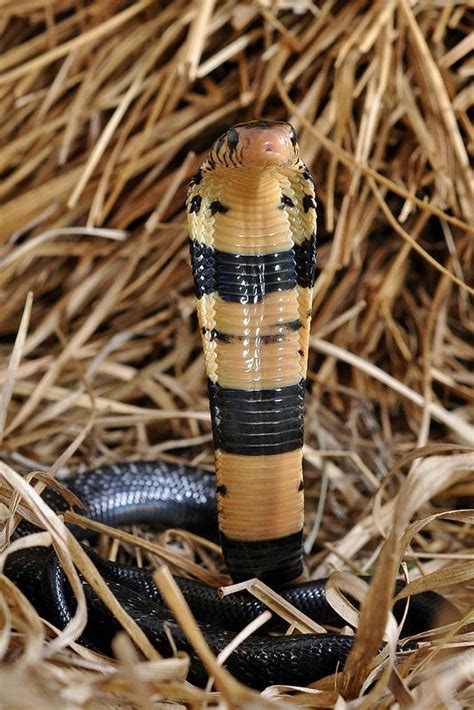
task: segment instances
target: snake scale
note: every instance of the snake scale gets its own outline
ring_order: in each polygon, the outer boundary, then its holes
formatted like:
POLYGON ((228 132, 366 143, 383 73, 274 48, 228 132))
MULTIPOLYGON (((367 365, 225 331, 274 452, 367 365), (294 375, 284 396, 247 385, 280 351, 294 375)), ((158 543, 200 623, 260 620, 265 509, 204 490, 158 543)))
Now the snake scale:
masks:
MULTIPOLYGON (((344 624, 325 600, 325 580, 298 581, 303 571, 303 480, 302 475, 303 407, 316 250, 316 208, 313 179, 300 158, 295 130, 286 122, 255 121, 234 126, 216 140, 208 157, 191 182, 186 202, 191 243, 191 259, 206 366, 216 462, 216 477, 200 469, 161 462, 122 463, 96 469, 73 478, 67 486, 83 501, 86 516, 115 526, 138 522, 185 528, 215 536, 218 529, 227 568, 234 582, 256 576, 279 589, 281 595, 310 617, 335 628, 344 624)), ((276 683, 305 685, 341 668, 354 642, 351 635, 331 634, 252 635, 233 652, 225 664, 236 677, 257 689, 276 683)), ((191 655, 189 680, 202 685, 208 679, 204 667, 160 598, 149 571, 104 560, 87 546, 88 553, 127 612, 135 619, 163 655, 173 655, 170 634, 176 647, 191 655)), ((38 547, 10 554, 5 570, 45 617, 62 628, 72 619, 76 603, 55 554, 38 547)), ((218 654, 240 629, 264 610, 264 605, 246 592, 220 598, 215 589, 194 580, 176 579, 197 619, 212 650, 218 654)), ((107 654, 119 624, 85 582, 89 621, 81 641, 107 654)), ((413 597, 403 633, 410 634, 430 628, 437 613, 446 609, 443 598, 427 592, 413 597)), ((61 510, 66 506, 59 496, 48 492, 50 504, 61 510)), ((404 603, 398 603, 394 610, 399 619, 403 613, 404 603)))

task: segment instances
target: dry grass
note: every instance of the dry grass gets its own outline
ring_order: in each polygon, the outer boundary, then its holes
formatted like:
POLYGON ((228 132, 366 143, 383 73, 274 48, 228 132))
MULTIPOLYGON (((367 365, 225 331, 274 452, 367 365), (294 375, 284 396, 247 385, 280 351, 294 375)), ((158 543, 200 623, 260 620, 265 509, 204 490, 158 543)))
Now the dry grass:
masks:
MULTIPOLYGON (((0 80, 2 165, 0 239, 0 355, 2 468, 0 493, 5 517, 16 511, 4 533, 5 555, 19 544, 54 544, 81 601, 73 626, 61 633, 48 628, 14 586, 0 575, 0 706, 7 708, 126 708, 230 706, 302 705, 306 707, 473 707, 473 513, 465 510, 474 496, 473 349, 469 338, 473 251, 472 176, 468 167, 474 136, 468 117, 472 10, 463 2, 329 0, 286 2, 111 0, 3 0, 0 5, 3 51, 0 80), (319 269, 315 292, 307 410, 306 460, 308 553, 311 574, 376 572, 361 612, 361 629, 346 672, 306 690, 269 689, 260 697, 235 683, 208 654, 192 618, 173 593, 173 583, 162 569, 159 581, 216 681, 217 692, 185 684, 187 658, 161 660, 117 603, 61 521, 38 499, 45 472, 60 479, 70 472, 121 459, 159 458, 214 465, 202 359, 196 329, 183 204, 187 183, 214 138, 231 123, 258 117, 289 118, 299 130, 303 156, 315 175, 319 204, 319 269), (437 588, 457 605, 465 619, 423 639, 423 647, 394 666, 395 627, 387 626, 385 654, 376 657, 401 560, 411 590, 437 588), (76 568, 92 581, 129 633, 117 639, 115 662, 92 653, 75 642, 86 619, 76 568), (9 546, 7 536, 18 515, 38 520, 45 532, 9 546), (379 669, 369 694, 355 700, 379 669), (18 473, 32 473, 36 491, 18 473)), ((219 583, 224 580, 202 541, 185 535, 183 556, 149 538, 111 532, 102 544, 116 554, 118 543, 135 549, 137 555, 219 583), (210 563, 199 571, 192 558, 195 544, 210 563)), ((352 578, 341 576, 334 583, 359 593, 352 578)), ((335 591, 335 602, 351 615, 335 591)))

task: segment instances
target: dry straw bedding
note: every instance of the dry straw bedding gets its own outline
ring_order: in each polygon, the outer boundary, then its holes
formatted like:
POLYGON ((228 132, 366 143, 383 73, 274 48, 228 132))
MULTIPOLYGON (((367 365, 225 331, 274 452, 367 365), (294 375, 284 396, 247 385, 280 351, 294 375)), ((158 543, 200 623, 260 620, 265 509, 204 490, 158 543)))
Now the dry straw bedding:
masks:
MULTIPOLYGON (((109 594, 108 601, 127 631, 115 644, 116 661, 100 657, 76 643, 86 614, 81 597, 75 623, 61 634, 46 625, 13 585, 0 576, 0 708, 143 708, 217 705, 334 707, 468 707, 473 705, 473 515, 467 509, 474 493, 472 342, 469 338, 473 222, 472 177, 468 164, 474 138, 469 118, 473 13, 465 3, 394 0, 252 1, 2 0, 1 122, 0 317, 1 440, 0 512, 10 522, 2 532, 3 565, 12 528, 21 516, 37 520, 44 531, 20 544, 54 544, 81 595, 75 568, 90 579, 94 571, 63 524, 40 500, 38 492, 52 479, 105 462, 152 457, 214 466, 202 359, 196 329, 183 207, 186 185, 213 139, 230 124, 258 117, 290 119, 299 131, 303 156, 315 176, 319 206, 319 252, 310 358, 305 459, 309 569, 312 574, 376 572, 363 608, 356 645, 345 672, 305 690, 269 689, 261 697, 237 684, 207 653, 191 616, 181 605, 166 568, 160 568, 158 580, 216 681, 204 691, 185 684, 187 657, 162 660, 109 594), (402 568, 413 590, 438 589, 457 605, 464 619, 424 638, 420 650, 394 662, 395 629, 390 625, 385 655, 377 656, 392 595, 392 581, 402 568)), ((120 544, 146 562, 166 561, 171 570, 225 582, 213 548, 206 570, 194 564, 193 551, 205 543, 184 534, 179 555, 166 536, 105 531, 101 550, 116 555, 120 544)), ((358 594, 353 575, 335 579, 358 594)), ((104 583, 96 578, 97 589, 106 598, 104 583)))

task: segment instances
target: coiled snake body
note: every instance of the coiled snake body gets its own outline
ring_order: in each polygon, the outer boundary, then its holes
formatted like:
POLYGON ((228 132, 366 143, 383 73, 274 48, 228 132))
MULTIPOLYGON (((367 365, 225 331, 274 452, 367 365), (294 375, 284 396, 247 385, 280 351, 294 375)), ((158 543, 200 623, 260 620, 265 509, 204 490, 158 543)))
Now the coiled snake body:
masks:
MULTIPOLYGON (((207 372, 216 460, 216 478, 198 469, 157 462, 126 463, 97 469, 72 479, 70 487, 84 503, 86 516, 114 525, 140 521, 213 533, 216 527, 216 506, 220 538, 227 567, 234 581, 256 576, 273 585, 287 585, 302 574, 303 486, 302 474, 303 402, 316 248, 316 216, 313 180, 299 157, 295 132, 288 123, 259 121, 234 126, 215 142, 208 158, 191 182, 187 202, 192 265, 207 372)), ((228 659, 227 666, 239 679, 259 689, 275 682, 302 686, 334 671, 343 664, 352 644, 352 637, 338 634, 306 634, 294 636, 254 636, 246 640, 228 659)), ((90 555, 121 603, 165 656, 172 653, 165 622, 178 648, 189 652, 191 659, 190 680, 205 683, 207 673, 169 612, 163 606, 148 571, 107 562, 90 550, 90 555)), ((43 614, 61 627, 73 617, 75 602, 55 555, 41 550, 28 550, 10 555, 5 569, 43 614)), ((245 593, 220 599, 213 588, 184 578, 178 582, 216 654, 228 644, 235 632, 263 610, 263 604, 245 593)), ((281 593, 310 617, 334 626, 343 624, 325 600, 325 579, 281 587, 281 593)), ((83 640, 97 648, 107 650, 118 625, 94 593, 85 585, 90 621, 83 640)), ((443 600, 435 594, 413 597, 407 634, 427 628, 443 600)))

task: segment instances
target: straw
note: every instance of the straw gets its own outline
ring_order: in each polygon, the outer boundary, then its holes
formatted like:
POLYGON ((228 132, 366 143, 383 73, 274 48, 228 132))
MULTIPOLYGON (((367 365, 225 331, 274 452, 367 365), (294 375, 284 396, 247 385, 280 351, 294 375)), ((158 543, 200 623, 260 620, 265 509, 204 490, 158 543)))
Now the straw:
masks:
MULTIPOLYGON (((474 496, 474 379, 472 375, 473 213, 471 89, 472 12, 467 2, 284 0, 250 2, 107 0, 87 3, 70 0, 1 1, 2 57, 0 79, 1 140, 0 237, 0 434, 3 443, 0 476, 1 564, 20 546, 54 544, 80 603, 72 624, 62 632, 45 623, 16 587, 0 574, 0 706, 55 710, 60 708, 257 707, 420 707, 473 707, 471 610, 474 605, 471 502, 474 496), (180 653, 162 660, 124 612, 64 524, 38 496, 46 485, 60 491, 63 477, 111 461, 159 459, 214 468, 205 371, 195 313, 184 206, 187 185, 216 137, 234 123, 260 118, 292 121, 298 132, 302 155, 315 179, 318 207, 318 259, 307 379, 305 461, 307 576, 331 575, 329 599, 357 635, 347 668, 305 690, 276 686, 260 695, 241 686, 225 671, 225 658, 242 639, 239 635, 220 659, 213 659, 182 599, 174 605, 179 620, 215 682, 215 692, 186 682, 190 658, 180 653), (422 636, 422 647, 401 656, 396 650, 398 629, 389 621, 396 576, 407 582, 398 599, 419 591, 436 590, 458 608, 459 619, 422 636), (114 659, 93 652, 79 642, 87 614, 78 572, 89 579, 125 630, 114 642, 114 659), (36 536, 12 543, 9 537, 23 517, 40 525, 36 536), (344 596, 364 599, 359 615, 344 596), (364 573, 374 578, 370 588, 354 579, 364 573)), ((153 568, 166 563, 172 572, 220 586, 230 584, 218 544, 184 532, 116 531, 68 511, 64 519, 100 533, 100 553, 153 568)), ((320 629, 259 583, 246 584, 296 634, 320 629)), ((162 567, 157 574, 170 601, 177 589, 162 567)))

